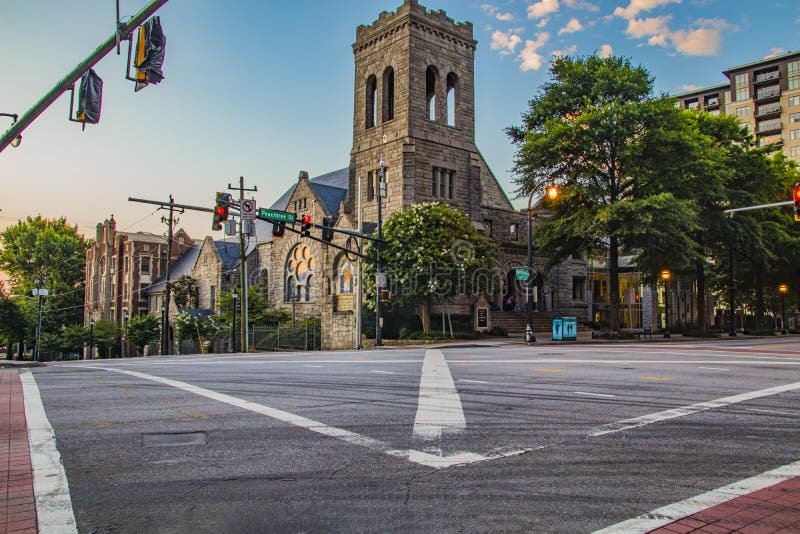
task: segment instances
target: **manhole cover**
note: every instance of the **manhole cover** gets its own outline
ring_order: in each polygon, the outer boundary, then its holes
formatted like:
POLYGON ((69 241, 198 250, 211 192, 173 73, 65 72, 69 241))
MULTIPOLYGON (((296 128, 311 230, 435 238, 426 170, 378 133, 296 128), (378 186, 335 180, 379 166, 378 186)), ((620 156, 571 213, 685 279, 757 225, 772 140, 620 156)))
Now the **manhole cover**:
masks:
POLYGON ((185 432, 183 433, 148 433, 142 434, 142 445, 146 447, 184 446, 188 446, 205 445, 207 441, 206 432, 185 432))

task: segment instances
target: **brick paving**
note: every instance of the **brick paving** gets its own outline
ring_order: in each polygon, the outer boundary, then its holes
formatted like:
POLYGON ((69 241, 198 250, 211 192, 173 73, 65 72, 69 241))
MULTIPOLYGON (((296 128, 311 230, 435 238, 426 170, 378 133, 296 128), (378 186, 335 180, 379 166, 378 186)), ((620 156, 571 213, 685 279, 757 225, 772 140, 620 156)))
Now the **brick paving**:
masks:
POLYGON ((752 534, 772 533, 789 534, 800 534, 800 476, 785 481, 706 509, 652 531, 651 533, 663 534, 690 533, 727 533, 738 532, 752 534))
POLYGON ((32 470, 21 380, 17 370, 2 370, 0 374, 0 532, 12 534, 35 534, 37 530, 37 522, 32 470))

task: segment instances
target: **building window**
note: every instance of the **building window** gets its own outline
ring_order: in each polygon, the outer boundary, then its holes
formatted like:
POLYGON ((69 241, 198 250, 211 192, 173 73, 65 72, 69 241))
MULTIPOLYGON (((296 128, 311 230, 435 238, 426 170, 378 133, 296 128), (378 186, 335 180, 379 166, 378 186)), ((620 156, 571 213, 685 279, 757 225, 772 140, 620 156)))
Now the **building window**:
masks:
POLYGON ((146 290, 148 289, 149 285, 150 284, 143 283, 145 284, 140 284, 139 291, 139 299, 142 299, 146 298, 146 290))
POLYGON ((447 77, 447 122, 448 126, 456 127, 457 100, 458 94, 457 95, 458 79, 454 73, 450 73, 447 77))
POLYGON ((354 286, 354 268, 352 263, 344 257, 342 257, 336 270, 336 281, 335 286, 338 294, 352 294, 354 286))
POLYGON ((795 107, 800 106, 800 96, 793 96, 789 97, 788 102, 789 107, 795 107))
POLYGON ((790 148, 790 156, 795 157, 800 157, 800 147, 796 146, 794 146, 790 148))
POLYGON ((429 66, 426 71, 426 91, 427 113, 428 120, 436 121, 436 87, 438 79, 438 73, 434 66, 429 66))
POLYGON ((395 103, 394 72, 392 67, 388 67, 384 72, 383 77, 383 116, 382 121, 386 122, 394 119, 395 113, 395 103))
POLYGON ((788 63, 788 90, 800 89, 800 60, 792 62, 788 63))
POLYGON ((719 109, 716 109, 708 111, 709 114, 713 116, 718 116, 720 115, 720 111, 719 109))
POLYGON ((150 258, 148 257, 142 257, 140 260, 140 273, 145 274, 149 274, 150 272, 150 258))
POLYGON ((493 221, 488 219, 483 221, 484 227, 485 227, 485 231, 487 236, 490 237, 493 235, 493 221))
POLYGON ((584 290, 585 278, 581 277, 573 277, 572 293, 572 297, 573 301, 584 301, 584 290))
POLYGON ((301 243, 294 247, 287 258, 286 269, 286 288, 285 301, 288 302, 296 301, 301 302, 310 302, 314 300, 313 295, 313 287, 315 267, 316 265, 315 259, 312 255, 310 247, 301 243))
POLYGON ((792 113, 789 115, 789 119, 790 123, 796 123, 800 122, 800 112, 795 112, 797 113, 792 113))
POLYGON ((699 109, 700 103, 699 105, 699 101, 698 101, 694 100, 696 101, 687 102, 687 109, 691 110, 695 110, 699 109))
MULTIPOLYGON (((781 123, 780 119, 771 119, 758 123, 758 133, 763 132, 777 130, 781 128, 781 123)), ((800 121, 800 113, 798 113, 798 121, 800 121)))
POLYGON ((216 300, 216 287, 214 286, 210 286, 210 304, 209 309, 213 311, 215 310, 216 300))
POLYGON ((790 138, 791 140, 795 140, 800 139, 800 130, 791 130, 790 133, 790 138))
POLYGON ((736 116, 738 117, 742 117, 749 116, 750 114, 750 110, 751 110, 750 106, 744 106, 736 109, 736 116))
POLYGON ((437 198, 453 200, 454 196, 454 191, 455 171, 437 167, 433 167, 432 170, 431 186, 432 196, 437 198))
POLYGON ((124 272, 126 275, 129 271, 130 263, 130 259, 129 257, 125 257, 124 262, 124 272))
POLYGON ((510 239, 513 241, 517 241, 519 238, 519 231, 518 224, 513 222, 510 226, 510 239))
POLYGON ((749 73, 744 73, 735 76, 735 101, 741 101, 749 99, 749 73))
POLYGON ((365 115, 365 128, 368 129, 376 126, 377 114, 377 80, 374 75, 370 75, 367 80, 365 90, 366 88, 365 115))

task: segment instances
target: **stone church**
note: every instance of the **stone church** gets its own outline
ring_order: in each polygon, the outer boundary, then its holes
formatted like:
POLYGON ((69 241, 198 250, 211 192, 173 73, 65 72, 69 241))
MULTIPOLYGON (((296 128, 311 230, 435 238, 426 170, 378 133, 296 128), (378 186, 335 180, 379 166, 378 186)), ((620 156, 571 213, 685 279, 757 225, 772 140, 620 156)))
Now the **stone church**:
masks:
MULTIPOLYGON (((381 199, 384 219, 419 202, 445 202, 466 214, 475 227, 500 245, 502 253, 495 261, 500 283, 493 294, 480 297, 482 303, 499 312, 508 295, 513 293, 520 309, 525 309, 524 293, 513 284, 514 270, 526 264, 528 212, 515 210, 475 144, 475 41, 471 22, 455 22, 442 11, 429 11, 415 0, 406 0, 395 12, 383 12, 371 25, 358 27, 353 48, 355 67, 353 142, 349 167, 311 179, 302 171, 297 183, 271 207, 296 213, 299 218, 308 213, 318 225, 325 216, 335 219, 335 227, 357 229, 359 180, 361 184, 364 225, 373 229, 377 220, 378 172, 383 161, 386 196, 381 199)), ((295 307, 298 318, 314 316, 322 318, 323 348, 353 348, 355 337, 354 296, 357 266, 337 249, 287 231, 284 236, 258 245, 259 279, 268 283, 270 302, 277 307, 295 307)), ((536 259, 538 310, 558 312, 585 320, 591 305, 586 299, 586 262, 580 258, 568 261, 544 275, 542 259, 536 259)), ((477 298, 473 296, 454 303, 461 313, 473 313, 477 298)), ((333 243, 344 247, 348 237, 336 232, 333 243)))

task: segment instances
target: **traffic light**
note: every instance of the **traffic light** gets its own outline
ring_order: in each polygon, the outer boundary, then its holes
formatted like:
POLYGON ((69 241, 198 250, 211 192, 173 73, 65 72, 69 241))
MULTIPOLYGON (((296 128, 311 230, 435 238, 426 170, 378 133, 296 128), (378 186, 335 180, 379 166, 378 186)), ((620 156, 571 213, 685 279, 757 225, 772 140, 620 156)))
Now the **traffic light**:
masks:
POLYGON ((387 289, 380 289, 380 300, 383 302, 390 302, 392 298, 392 293, 387 289))
POLYGON ((100 118, 102 97, 103 82, 93 69, 89 69, 81 78, 78 99, 78 110, 76 116, 76 121, 82 123, 97 124, 100 118))
POLYGON ((334 235, 333 226, 335 222, 335 219, 331 217, 324 217, 322 223, 323 227, 321 237, 322 241, 330 243, 333 239, 334 235))
POLYGON ((312 224, 312 220, 311 215, 304 215, 302 218, 301 237, 309 237, 312 224))
POLYGON ((285 222, 277 222, 273 224, 272 235, 274 238, 280 238, 284 237, 285 227, 285 222))
POLYGON ((796 222, 800 222, 800 183, 797 183, 794 188, 793 192, 794 210, 794 219, 796 222))
POLYGON ((139 90, 151 83, 156 84, 160 83, 164 78, 162 68, 165 56, 166 39, 160 24, 160 17, 154 16, 149 19, 139 29, 136 42, 136 49, 134 61, 136 86, 135 91, 139 90))
POLYGON ((222 230, 222 223, 227 221, 229 216, 229 206, 231 195, 227 193, 217 192, 216 198, 216 202, 213 214, 212 230, 222 230))

